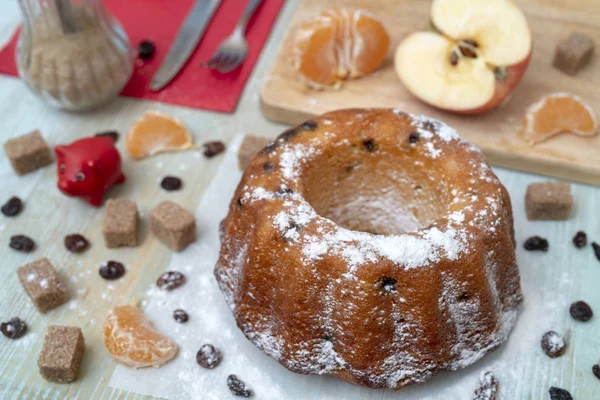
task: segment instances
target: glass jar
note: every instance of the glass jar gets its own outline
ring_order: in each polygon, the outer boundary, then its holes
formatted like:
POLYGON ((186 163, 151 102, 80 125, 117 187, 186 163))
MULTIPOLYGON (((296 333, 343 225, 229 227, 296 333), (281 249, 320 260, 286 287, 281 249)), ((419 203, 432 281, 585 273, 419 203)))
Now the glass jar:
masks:
POLYGON ((18 0, 23 16, 23 25, 17 48, 16 59, 20 76, 32 91, 56 107, 74 111, 92 108, 118 95, 130 78, 133 68, 133 53, 126 34, 120 25, 105 9, 100 0, 18 0))

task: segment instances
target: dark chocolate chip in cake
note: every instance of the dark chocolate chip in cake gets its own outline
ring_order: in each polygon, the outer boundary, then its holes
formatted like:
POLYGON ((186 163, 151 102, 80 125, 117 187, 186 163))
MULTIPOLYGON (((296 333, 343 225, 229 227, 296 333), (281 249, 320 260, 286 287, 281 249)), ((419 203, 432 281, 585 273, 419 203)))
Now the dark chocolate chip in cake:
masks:
POLYGON ((363 140, 363 145, 366 150, 370 152, 372 152, 376 150, 376 145, 374 139, 363 140))
POLYGON ((185 275, 180 272, 176 271, 169 271, 160 275, 156 283, 159 289, 167 291, 170 291, 180 287, 187 281, 185 275))
POLYGON ((64 237, 64 244, 67 250, 73 253, 80 253, 86 250, 89 246, 89 242, 83 235, 79 234, 71 234, 64 237))
POLYGON ((457 301, 465 301, 469 299, 470 299, 471 295, 466 291, 462 290, 457 296, 457 301))
POLYGON ((314 131, 315 130, 318 128, 318 123, 314 120, 308 120, 299 126, 299 127, 304 130, 314 131))
POLYGON ((571 394, 566 390, 561 388, 556 387, 552 387, 549 389, 550 399, 551 400, 573 400, 573 398, 571 394))
POLYGON ((3 206, 2 204, 1 210, 2 214, 3 214, 8 217, 12 217, 17 215, 21 212, 22 208, 22 203, 21 199, 15 196, 12 196, 3 206))
POLYGON ((237 396, 243 397, 247 398, 253 396, 253 391, 247 387, 247 385, 235 375, 233 374, 228 376, 227 381, 228 388, 230 389, 231 393, 237 396))
POLYGON ((274 164, 270 162, 265 162, 263 165, 263 169, 265 172, 269 172, 274 170, 274 164))
POLYGON ((570 309, 570 313, 573 318, 578 321, 585 322, 589 321, 593 316, 593 312, 590 306, 586 302, 582 301, 578 301, 571 304, 570 309))
POLYGON ((420 134, 417 132, 411 132, 408 137, 409 141, 410 144, 414 144, 418 142, 420 139, 420 134))
POLYGON ((222 357, 221 352, 215 347, 211 344, 204 344, 197 353, 196 358, 198 364, 204 368, 211 369, 215 368, 220 362, 222 357))
POLYGON ((555 358, 563 355, 566 350, 567 345, 565 339, 559 334, 554 331, 547 331, 543 336, 541 340, 541 347, 545 354, 552 358, 555 358))
POLYGON ((25 235, 15 235, 10 238, 9 247, 15 250, 27 253, 32 252, 35 248, 35 243, 32 239, 25 235))
POLYGON ((4 336, 10 339, 18 339, 25 335, 27 331, 27 325, 24 321, 17 317, 14 317, 8 321, 0 323, 0 330, 4 336))
POLYGON ((241 209, 243 208, 242 198, 240 197, 238 197, 237 202, 238 208, 241 209))
POLYGON ((278 136, 277 140, 283 141, 287 141, 294 136, 299 133, 299 132, 298 128, 291 128, 286 130, 278 136))
POLYGON ((548 241, 545 239, 541 237, 537 236, 534 236, 529 238, 525 241, 524 246, 525 250, 532 251, 541 251, 545 252, 548 251, 549 245, 548 241))
POLYGON ((382 289, 384 293, 389 293, 395 291, 396 291, 396 286, 397 282, 396 278, 388 277, 387 276, 382 278, 380 284, 382 289))

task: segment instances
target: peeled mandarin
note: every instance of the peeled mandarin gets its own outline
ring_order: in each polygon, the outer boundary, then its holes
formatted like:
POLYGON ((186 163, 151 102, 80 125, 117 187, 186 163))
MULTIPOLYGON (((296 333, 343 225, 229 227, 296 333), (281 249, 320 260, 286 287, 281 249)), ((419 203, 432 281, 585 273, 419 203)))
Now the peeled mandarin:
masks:
POLYGON ((141 159, 161 152, 176 151, 189 149, 193 145, 192 136, 188 130, 178 119, 163 113, 156 111, 148 111, 134 124, 127 134, 125 140, 125 146, 130 155, 135 159, 141 159))
POLYGON ((291 62, 294 68, 308 85, 315 88, 335 85, 345 79, 357 78, 373 72, 379 68, 387 56, 390 41, 389 36, 382 24, 377 18, 364 10, 350 9, 345 8, 328 10, 314 16, 298 26, 293 34, 291 48, 291 62))
POLYGON ((529 107, 523 120, 523 133, 525 138, 530 145, 534 145, 562 133, 570 133, 585 137, 592 137, 597 134, 598 126, 597 118, 591 107, 584 102, 581 98, 575 95, 567 93, 554 93, 544 97, 540 100, 529 107))
POLYGON ((125 305, 116 308, 108 313, 104 323, 104 344, 111 356, 121 363, 129 367, 140 368, 153 366, 157 367, 166 363, 175 357, 178 351, 178 346, 174 341, 158 332, 140 309, 133 305, 125 305))

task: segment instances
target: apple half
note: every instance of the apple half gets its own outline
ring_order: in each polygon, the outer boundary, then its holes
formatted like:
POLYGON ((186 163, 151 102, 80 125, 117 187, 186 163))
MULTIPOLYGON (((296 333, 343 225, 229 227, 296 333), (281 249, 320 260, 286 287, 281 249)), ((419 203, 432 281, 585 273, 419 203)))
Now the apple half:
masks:
POLYGON ((403 83, 412 94, 424 102, 438 108, 460 114, 476 114, 490 110, 506 102, 526 71, 532 52, 532 36, 524 13, 510 0, 434 0, 431 9, 432 31, 414 33, 405 38, 396 50, 395 59, 396 72, 403 83))

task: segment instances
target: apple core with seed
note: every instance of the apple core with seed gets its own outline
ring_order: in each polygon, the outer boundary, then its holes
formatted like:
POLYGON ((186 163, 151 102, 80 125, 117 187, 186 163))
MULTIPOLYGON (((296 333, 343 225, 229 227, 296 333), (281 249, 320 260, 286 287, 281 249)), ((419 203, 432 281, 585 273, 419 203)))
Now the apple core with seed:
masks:
POLYGON ((405 38, 396 50, 395 59, 396 72, 408 91, 425 103, 441 109, 461 114, 475 114, 487 111, 504 103, 520 81, 526 70, 532 54, 532 36, 524 13, 510 0, 434 0, 431 9, 431 20, 433 31, 414 33, 405 38))

